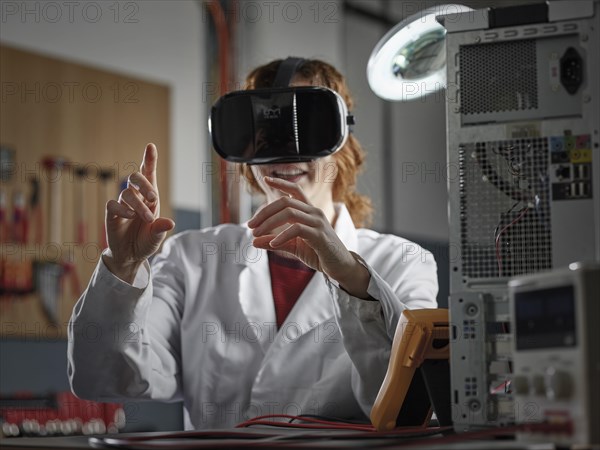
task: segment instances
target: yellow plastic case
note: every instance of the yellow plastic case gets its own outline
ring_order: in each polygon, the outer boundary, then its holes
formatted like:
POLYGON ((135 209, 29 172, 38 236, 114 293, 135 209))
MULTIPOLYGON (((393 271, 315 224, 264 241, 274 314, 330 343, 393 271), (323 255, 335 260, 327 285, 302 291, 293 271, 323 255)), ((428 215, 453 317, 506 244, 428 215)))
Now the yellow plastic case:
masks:
MULTIPOLYGON (((420 310, 404 310, 396 329, 389 363, 387 372, 370 415, 371 421, 378 431, 391 430, 398 426, 400 412, 414 380, 424 386, 423 381, 414 376, 418 368, 427 360, 449 360, 449 334, 448 309, 422 309, 420 310)), ((425 394, 431 393, 428 385, 427 390, 421 389, 420 399, 416 399, 423 404, 431 405, 431 398, 425 394)), ((426 426, 431 416, 431 407, 420 425, 426 426)))

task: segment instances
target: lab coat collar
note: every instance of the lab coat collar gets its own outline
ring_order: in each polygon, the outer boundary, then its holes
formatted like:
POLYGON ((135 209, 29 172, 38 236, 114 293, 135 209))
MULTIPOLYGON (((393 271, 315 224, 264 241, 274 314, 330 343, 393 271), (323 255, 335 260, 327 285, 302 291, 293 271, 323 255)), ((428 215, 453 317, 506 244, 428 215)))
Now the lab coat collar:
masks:
MULTIPOLYGON (((282 326, 279 334, 275 333, 276 327, 276 321, 267 250, 257 249, 256 257, 245 259, 246 269, 240 274, 240 301, 242 309, 248 320, 259 344, 265 353, 275 341, 278 348, 288 342, 293 342, 316 326, 332 317, 334 313, 332 304, 328 297, 329 291, 323 274, 319 273, 315 274, 304 290, 282 326)), ((334 229, 342 242, 348 250, 357 251, 358 244, 357 233, 348 210, 344 204, 339 203, 335 205, 337 216, 334 229)), ((252 241, 252 235, 250 229, 246 235, 250 246, 252 241)))

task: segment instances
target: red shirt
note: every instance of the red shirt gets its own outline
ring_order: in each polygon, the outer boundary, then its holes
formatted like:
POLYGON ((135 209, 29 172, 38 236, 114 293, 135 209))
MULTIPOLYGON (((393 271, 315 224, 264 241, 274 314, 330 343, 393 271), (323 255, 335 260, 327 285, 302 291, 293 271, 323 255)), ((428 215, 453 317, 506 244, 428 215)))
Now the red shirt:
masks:
POLYGON ((277 327, 280 328, 283 323, 304 289, 307 285, 315 272, 315 270, 310 268, 298 259, 283 257, 269 250, 268 254, 269 260, 269 265, 276 317, 277 327))

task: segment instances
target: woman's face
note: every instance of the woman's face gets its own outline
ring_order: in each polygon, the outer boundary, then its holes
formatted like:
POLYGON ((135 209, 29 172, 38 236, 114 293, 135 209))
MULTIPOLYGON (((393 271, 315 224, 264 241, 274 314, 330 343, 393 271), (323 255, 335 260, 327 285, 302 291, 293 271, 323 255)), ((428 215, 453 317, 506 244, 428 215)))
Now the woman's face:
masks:
MULTIPOLYGON (((264 181, 265 176, 282 179, 296 183, 300 186, 311 204, 327 212, 333 210, 333 184, 338 174, 336 160, 332 155, 309 162, 300 162, 276 164, 251 165, 251 170, 260 187, 265 194, 269 203, 287 194, 269 187, 264 181)), ((311 86, 315 84, 295 76, 289 86, 311 86)))

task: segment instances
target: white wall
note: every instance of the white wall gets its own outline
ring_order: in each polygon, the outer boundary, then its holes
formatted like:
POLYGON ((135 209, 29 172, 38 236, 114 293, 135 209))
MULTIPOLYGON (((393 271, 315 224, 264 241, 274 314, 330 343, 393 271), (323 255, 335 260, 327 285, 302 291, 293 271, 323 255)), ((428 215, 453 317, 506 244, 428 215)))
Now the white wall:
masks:
MULTIPOLYGON (((368 85, 365 73, 368 60, 373 49, 379 40, 388 30, 384 25, 352 13, 347 19, 345 37, 348 59, 353 58, 349 78, 357 99, 357 136, 368 151, 367 170, 361 181, 362 191, 372 196, 374 204, 378 210, 375 216, 374 228, 397 234, 434 240, 448 241, 447 204, 447 190, 445 176, 446 157, 445 134, 445 105, 442 95, 432 95, 420 100, 408 102, 388 102, 386 107, 384 101, 377 98, 368 85), (391 129, 390 135, 386 139, 384 123, 387 119, 391 129), (389 148, 383 149, 387 142, 389 148)), ((384 15, 390 19, 398 22, 407 14, 413 14, 422 8, 432 6, 432 1, 387 1, 353 0, 353 4, 384 15)))
POLYGON ((370 197, 374 206, 373 227, 381 230, 385 229, 385 199, 384 182, 382 175, 386 162, 384 158, 384 137, 382 133, 382 125, 385 113, 383 100, 375 96, 368 84, 366 74, 366 68, 371 51, 385 31, 385 27, 350 13, 345 19, 344 31, 346 44, 345 49, 347 65, 347 80, 355 101, 354 113, 356 122, 354 129, 355 135, 361 143, 367 155, 364 173, 359 177, 358 186, 358 191, 370 197))
POLYGON ((265 63, 273 59, 294 56, 323 59, 342 69, 344 64, 343 43, 343 9, 341 0, 317 1, 256 1, 240 2, 240 36, 238 53, 239 57, 239 71, 240 77, 257 65, 265 63))
MULTIPOLYGON (((205 27, 199 2, 187 0, 150 0, 132 2, 86 1, 12 1, 2 0, 0 4, 0 42, 24 49, 168 85, 171 89, 170 145, 171 149, 171 194, 173 207, 201 211, 207 210, 207 188, 201 182, 200 171, 208 153, 205 109, 202 104, 201 93, 204 71, 203 65, 205 42, 205 27)), ((140 143, 140 162, 143 150, 145 143, 140 143)))
POLYGON ((391 186, 394 192, 394 204, 392 217, 393 231, 429 239, 447 241, 449 237, 446 162, 445 100, 443 94, 437 95, 433 94, 423 99, 395 104, 392 109, 393 121, 397 125, 393 138, 393 165, 394 171, 391 186))

